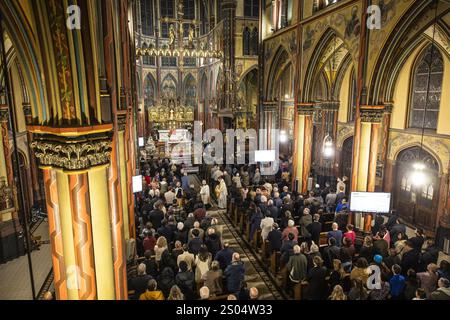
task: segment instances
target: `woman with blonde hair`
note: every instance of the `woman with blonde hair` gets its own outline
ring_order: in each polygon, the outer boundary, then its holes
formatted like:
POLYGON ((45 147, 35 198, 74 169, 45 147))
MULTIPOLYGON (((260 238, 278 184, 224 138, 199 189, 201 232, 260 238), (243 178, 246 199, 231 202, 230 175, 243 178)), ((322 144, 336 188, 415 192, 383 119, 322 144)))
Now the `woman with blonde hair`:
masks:
POLYGON ((180 288, 176 285, 175 285, 171 288, 168 299, 166 300, 184 300, 184 296, 180 288))
POLYGON ((163 236, 160 236, 157 240, 154 248, 155 254, 155 260, 158 264, 160 262, 161 258, 163 252, 168 249, 167 239, 163 236))
POLYGON ((346 275, 344 268, 343 268, 341 260, 337 259, 333 259, 333 270, 330 274, 328 281, 330 289, 331 290, 337 286, 341 286, 343 283, 344 276, 346 275))
POLYGON ((333 290, 330 296, 329 295, 329 300, 347 300, 347 296, 344 293, 343 289, 340 285, 336 285, 333 290))

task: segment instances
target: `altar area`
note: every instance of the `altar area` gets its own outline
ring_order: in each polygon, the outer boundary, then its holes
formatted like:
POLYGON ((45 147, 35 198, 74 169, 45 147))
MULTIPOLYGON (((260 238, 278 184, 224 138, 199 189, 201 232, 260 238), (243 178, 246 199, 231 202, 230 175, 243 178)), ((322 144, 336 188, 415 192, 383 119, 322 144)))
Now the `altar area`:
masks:
POLYGON ((153 129, 152 137, 149 138, 146 144, 146 148, 147 157, 150 155, 161 158, 169 158, 174 162, 179 164, 183 163, 191 166, 193 153, 192 138, 192 131, 194 124, 194 108, 190 106, 181 103, 180 98, 176 99, 170 98, 163 98, 158 106, 153 106, 148 109, 148 116, 151 128, 153 129))

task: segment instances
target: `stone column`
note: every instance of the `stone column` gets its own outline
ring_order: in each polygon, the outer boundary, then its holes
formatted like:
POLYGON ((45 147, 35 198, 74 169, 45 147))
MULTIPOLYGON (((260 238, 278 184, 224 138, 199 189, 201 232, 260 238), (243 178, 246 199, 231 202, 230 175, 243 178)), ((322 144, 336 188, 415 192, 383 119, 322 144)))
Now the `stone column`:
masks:
POLYGON ((303 103, 298 105, 295 118, 295 137, 294 141, 297 141, 293 158, 294 174, 298 184, 297 186, 297 190, 302 193, 307 193, 307 182, 310 174, 312 154, 312 143, 313 127, 312 118, 315 110, 313 103, 303 103))
POLYGON ((58 299, 81 300, 90 299, 116 299, 116 282, 113 253, 113 231, 111 227, 110 208, 110 193, 108 189, 108 169, 112 150, 111 135, 112 125, 98 125, 87 128, 70 128, 58 129, 39 126, 39 134, 35 133, 31 146, 44 172, 44 180, 51 241, 56 294, 58 299))
MULTIPOLYGON (((355 132, 359 132, 359 136, 354 137, 359 140, 359 143, 354 145, 359 146, 359 152, 353 152, 359 156, 353 158, 352 179, 352 191, 369 192, 375 192, 376 178, 377 162, 379 147, 379 133, 385 107, 383 106, 361 106, 360 111, 360 115, 356 122, 355 126, 360 126, 358 131, 355 127, 355 132)), ((372 218, 371 215, 366 215, 364 230, 369 231, 372 218)))

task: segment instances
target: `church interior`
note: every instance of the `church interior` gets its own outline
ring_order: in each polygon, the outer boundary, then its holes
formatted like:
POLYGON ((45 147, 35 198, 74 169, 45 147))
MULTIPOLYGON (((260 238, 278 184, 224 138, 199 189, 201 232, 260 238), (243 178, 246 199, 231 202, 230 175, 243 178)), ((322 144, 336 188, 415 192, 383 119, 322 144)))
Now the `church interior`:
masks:
POLYGON ((0 300, 450 300, 450 1, 440 0, 0 0, 0 300))

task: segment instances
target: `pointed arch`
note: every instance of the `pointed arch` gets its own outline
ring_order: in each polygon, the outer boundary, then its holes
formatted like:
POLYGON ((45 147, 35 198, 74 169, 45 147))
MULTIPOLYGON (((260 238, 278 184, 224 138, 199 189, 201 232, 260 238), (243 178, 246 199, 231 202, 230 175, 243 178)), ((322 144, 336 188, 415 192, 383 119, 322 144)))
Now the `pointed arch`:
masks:
POLYGON ((428 44, 418 56, 415 62, 412 73, 411 90, 411 96, 409 108, 409 127, 416 128, 422 128, 423 126, 428 129, 437 129, 439 111, 441 104, 441 97, 444 72, 444 68, 443 57, 438 48, 433 44, 428 44), (431 99, 428 93, 432 96, 434 95, 435 99, 431 99))
POLYGON ((25 81, 30 94, 30 100, 32 107, 32 115, 34 119, 38 119, 39 123, 44 123, 50 119, 49 107, 47 102, 48 98, 45 92, 44 80, 42 77, 42 66, 37 54, 39 52, 31 26, 32 23, 24 16, 23 11, 19 8, 20 4, 18 1, 8 0, 0 1, 0 10, 2 14, 4 25, 13 45, 16 49, 19 60, 23 68, 25 81))
POLYGON ((150 73, 149 72, 145 78, 144 85, 144 106, 147 108, 153 106, 154 104, 156 92, 156 82, 152 74, 150 73))
POLYGON ((169 73, 165 77, 161 83, 161 87, 160 89, 163 97, 166 98, 175 98, 177 95, 177 81, 173 75, 169 73))
POLYGON ((276 93, 277 87, 276 83, 283 71, 288 67, 292 67, 292 63, 288 52, 283 45, 281 45, 277 50, 269 70, 269 74, 267 84, 266 96, 268 101, 274 101, 276 97, 276 93))
POLYGON ((197 82, 194 77, 190 72, 185 78, 183 87, 185 100, 187 105, 192 106, 196 105, 197 95, 197 82))
MULTIPOLYGON (((408 9, 393 29, 380 52, 374 67, 374 71, 368 89, 368 104, 375 104, 387 101, 392 101, 394 96, 395 88, 401 69, 410 55, 424 39, 423 32, 435 24, 434 15, 435 11, 434 0, 423 0, 408 9), (422 19, 428 19, 428 23, 418 23, 422 19)), ((449 30, 444 23, 439 20, 449 12, 439 1, 441 10, 438 14, 437 19, 438 22, 436 28, 444 30, 449 30)), ((448 35, 448 31, 443 32, 448 35)))
POLYGON ((345 68, 351 64, 352 58, 347 49, 345 42, 334 29, 328 28, 324 33, 315 48, 311 57, 307 68, 305 72, 305 76, 303 88, 303 102, 314 102, 314 91, 316 87, 316 81, 321 81, 322 71, 326 66, 326 64, 331 64, 331 68, 337 69, 332 72, 328 72, 328 74, 332 74, 336 73, 336 78, 330 79, 327 76, 329 87, 330 99, 338 97, 339 91, 335 89, 340 86, 339 81, 339 74, 342 77, 346 70, 345 68))

